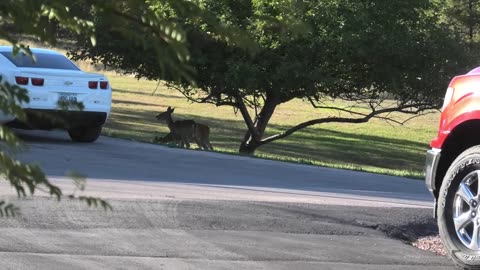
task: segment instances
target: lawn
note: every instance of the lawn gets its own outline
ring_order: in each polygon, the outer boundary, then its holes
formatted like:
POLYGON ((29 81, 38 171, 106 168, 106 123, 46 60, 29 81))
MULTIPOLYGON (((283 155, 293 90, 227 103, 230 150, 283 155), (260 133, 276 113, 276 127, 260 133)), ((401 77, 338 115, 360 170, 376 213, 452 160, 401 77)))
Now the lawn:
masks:
MULTIPOLYGON (((257 157, 304 163, 332 167, 366 171, 421 179, 423 175, 424 156, 430 141, 434 138, 439 118, 439 113, 433 113, 413 119, 404 125, 391 125, 381 120, 373 120, 364 124, 324 124, 307 128, 281 140, 266 145, 258 149, 256 153, 257 157)), ((147 142, 151 142, 155 136, 163 136, 169 132, 165 124, 157 122, 154 115, 170 106, 175 107, 174 119, 192 119, 209 125, 211 129, 211 142, 217 152, 236 153, 246 128, 241 115, 235 113, 232 108, 215 106, 207 104, 191 104, 178 92, 161 85, 153 96, 158 83, 153 81, 139 80, 129 76, 123 76, 110 72, 106 72, 113 88, 113 103, 112 112, 104 131, 104 135, 147 142)), ((267 130, 267 135, 282 131, 293 125, 309 119, 331 116, 332 112, 312 108, 309 104, 300 100, 294 100, 279 107, 275 113, 267 130)), ((97 72, 89 62, 76 62, 83 70, 97 72)), ((41 45, 34 41, 25 42, 33 47, 41 45)), ((0 40, 0 45, 7 44, 5 40, 0 40)), ((52 48, 64 53, 64 49, 52 48)), ((398 115, 399 118, 404 118, 404 115, 398 115)))
MULTIPOLYGON (((433 113, 412 120, 404 125, 391 125, 382 120, 376 120, 363 124, 324 124, 308 128, 296 133, 289 137, 263 146, 256 153, 257 157, 290 161, 332 167, 343 168, 418 178, 423 178, 424 155, 429 143, 435 136, 439 114, 433 113)), ((246 128, 240 114, 236 114, 231 107, 218 107, 208 104, 194 104, 188 101, 178 92, 160 85, 156 93, 152 95, 158 83, 153 81, 137 80, 132 77, 108 74, 113 90, 113 106, 111 115, 104 129, 104 135, 149 142, 156 136, 169 133, 166 124, 156 121, 155 115, 170 106, 175 107, 174 119, 191 119, 211 126, 211 141, 216 151, 236 153, 246 128)), ((284 130, 293 125, 309 119, 332 115, 332 112, 314 109, 307 103, 298 99, 279 106, 267 130, 268 135, 284 130)))

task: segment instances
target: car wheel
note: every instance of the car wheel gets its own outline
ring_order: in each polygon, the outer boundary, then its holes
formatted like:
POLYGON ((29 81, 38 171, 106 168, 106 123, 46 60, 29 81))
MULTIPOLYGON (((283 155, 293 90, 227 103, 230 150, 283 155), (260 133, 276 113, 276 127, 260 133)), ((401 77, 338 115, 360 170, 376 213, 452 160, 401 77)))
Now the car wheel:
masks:
POLYGON ((437 220, 440 234, 446 250, 454 262, 460 267, 464 269, 480 269, 480 146, 475 146, 466 150, 458 156, 449 168, 444 178, 440 191, 438 203, 438 212, 437 220))
POLYGON ((96 127, 91 127, 79 128, 69 129, 68 132, 72 140, 78 142, 84 142, 88 143, 96 141, 99 137, 101 133, 102 127, 103 126, 100 126, 96 127))

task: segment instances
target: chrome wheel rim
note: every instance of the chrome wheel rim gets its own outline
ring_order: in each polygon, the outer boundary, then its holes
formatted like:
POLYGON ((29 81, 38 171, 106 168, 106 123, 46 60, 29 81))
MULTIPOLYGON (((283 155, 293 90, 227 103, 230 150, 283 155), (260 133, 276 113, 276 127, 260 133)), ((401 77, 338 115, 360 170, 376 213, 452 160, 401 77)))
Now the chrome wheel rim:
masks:
POLYGON ((480 188, 479 179, 480 169, 467 175, 461 182, 455 194, 453 206, 453 221, 457 235, 462 244, 468 249, 474 251, 480 251, 480 219, 479 202, 480 188))

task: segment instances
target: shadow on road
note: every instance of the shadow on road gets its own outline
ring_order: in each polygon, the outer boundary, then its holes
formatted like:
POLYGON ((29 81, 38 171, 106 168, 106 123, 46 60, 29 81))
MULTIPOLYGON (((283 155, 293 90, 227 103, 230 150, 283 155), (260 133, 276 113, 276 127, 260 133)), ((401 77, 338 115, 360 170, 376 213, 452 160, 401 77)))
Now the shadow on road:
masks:
MULTIPOLYGON (((39 163, 50 176, 64 176, 66 171, 73 170, 86 174, 89 178, 98 179, 141 181, 152 182, 152 189, 156 183, 174 183, 183 184, 185 188, 199 186, 214 187, 225 188, 245 192, 256 192, 261 191, 287 198, 300 195, 305 198, 330 197, 338 199, 351 196, 373 201, 377 200, 377 205, 381 206, 383 201, 398 199, 404 200, 404 204, 423 202, 429 206, 432 200, 422 181, 407 180, 402 178, 264 160, 199 151, 174 149, 157 145, 138 143, 103 137, 93 144, 82 144, 72 143, 65 132, 20 131, 16 133, 30 146, 30 150, 22 156, 23 160, 39 163)), ((247 202, 184 201, 180 204, 175 204, 175 224, 165 225, 166 227, 201 230, 205 229, 269 231, 284 231, 290 233, 329 235, 363 233, 363 230, 373 230, 381 232, 389 237, 410 243, 421 237, 438 235, 438 231, 435 221, 431 216, 431 209, 366 207, 356 205, 346 206, 330 206, 318 204, 299 204, 247 202)), ((142 218, 150 217, 121 217, 137 221, 142 218)), ((145 224, 158 224, 146 219, 145 224)), ((144 189, 149 189, 149 183, 144 183, 144 189)), ((118 226, 123 226, 121 221, 118 226)))
POLYGON ((86 175, 90 178, 101 179, 140 181, 184 184, 194 186, 226 187, 243 191, 261 191, 267 189, 269 193, 286 196, 300 195, 314 198, 321 193, 324 197, 359 196, 366 200, 393 199, 410 200, 421 201, 430 203, 432 199, 423 182, 396 177, 288 163, 200 151, 177 149, 151 144, 139 143, 104 137, 92 144, 72 143, 65 132, 21 131, 16 132, 30 147, 29 151, 20 156, 24 161, 39 163, 50 176, 65 176, 67 172, 72 170, 86 175))

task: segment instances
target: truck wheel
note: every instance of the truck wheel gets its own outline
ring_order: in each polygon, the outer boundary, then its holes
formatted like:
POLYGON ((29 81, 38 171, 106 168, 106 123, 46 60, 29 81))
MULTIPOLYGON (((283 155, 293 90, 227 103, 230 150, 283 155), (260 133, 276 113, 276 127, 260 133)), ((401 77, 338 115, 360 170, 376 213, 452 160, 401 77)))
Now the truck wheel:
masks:
POLYGON ((438 211, 437 219, 440 235, 442 239, 446 250, 454 262, 460 267, 464 269, 480 269, 480 145, 469 148, 458 156, 449 168, 443 180, 440 191, 438 201, 438 211))
POLYGON ((101 133, 102 127, 103 126, 100 126, 96 127, 91 127, 79 128, 69 129, 68 132, 72 140, 78 142, 83 142, 88 143, 96 141, 99 137, 101 133))

